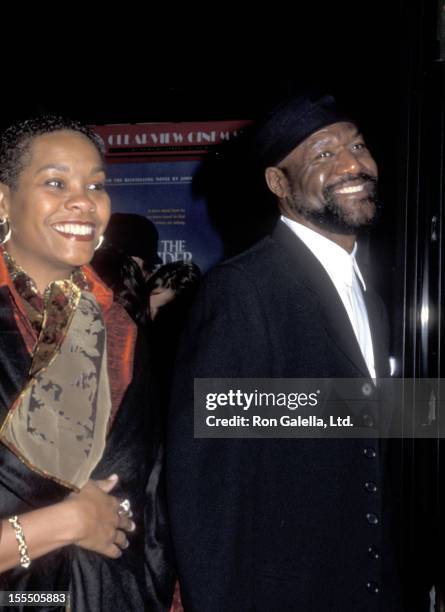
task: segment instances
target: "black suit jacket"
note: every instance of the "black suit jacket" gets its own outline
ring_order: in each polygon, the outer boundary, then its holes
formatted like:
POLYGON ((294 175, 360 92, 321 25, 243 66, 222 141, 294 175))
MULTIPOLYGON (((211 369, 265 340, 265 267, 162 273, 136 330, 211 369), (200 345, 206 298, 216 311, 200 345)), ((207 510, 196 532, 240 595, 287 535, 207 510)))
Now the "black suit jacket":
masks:
MULTIPOLYGON (((344 307, 326 271, 303 243, 281 221, 273 234, 239 256, 214 268, 204 281, 180 350, 170 416, 167 461, 169 507, 185 610, 202 612, 307 611, 363 612, 381 610, 396 612, 402 608, 393 546, 387 530, 388 497, 384 494, 383 457, 378 441, 361 440, 267 439, 193 439, 193 377, 308 378, 367 378, 369 374, 344 307), (376 492, 370 492, 364 484, 376 483, 376 492)), ((388 376, 387 325, 385 311, 379 298, 368 288, 366 298, 378 375, 388 376)))

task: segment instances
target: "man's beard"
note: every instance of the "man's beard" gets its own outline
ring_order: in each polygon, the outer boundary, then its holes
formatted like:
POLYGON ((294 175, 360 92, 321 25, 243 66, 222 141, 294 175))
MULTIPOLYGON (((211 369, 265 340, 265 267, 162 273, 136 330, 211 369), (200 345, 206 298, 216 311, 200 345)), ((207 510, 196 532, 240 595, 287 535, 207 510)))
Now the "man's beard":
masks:
POLYGON ((299 195, 292 194, 292 199, 288 200, 289 206, 301 216, 310 221, 319 228, 341 234, 354 235, 375 225, 381 213, 381 206, 378 200, 377 193, 377 178, 366 173, 361 173, 357 175, 348 175, 336 183, 325 188, 322 193, 324 201, 324 208, 321 210, 314 210, 308 207, 305 200, 299 195), (342 185, 358 179, 371 183, 372 189, 354 206, 359 206, 373 204, 374 211, 366 217, 356 218, 338 202, 335 190, 342 185))

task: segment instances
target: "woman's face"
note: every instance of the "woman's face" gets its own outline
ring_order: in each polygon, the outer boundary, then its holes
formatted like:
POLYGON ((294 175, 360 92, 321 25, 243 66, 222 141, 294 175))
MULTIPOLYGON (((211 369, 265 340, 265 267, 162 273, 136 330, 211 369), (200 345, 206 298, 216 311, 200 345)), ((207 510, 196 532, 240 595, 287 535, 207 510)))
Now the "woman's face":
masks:
POLYGON ((12 233, 6 247, 15 259, 35 281, 41 291, 50 281, 68 277, 74 267, 88 263, 108 222, 110 211, 110 200, 105 190, 105 175, 102 160, 94 145, 80 133, 66 130, 54 132, 36 137, 32 141, 26 164, 18 178, 16 190, 1 184, 0 195, 0 215, 9 217, 12 233))

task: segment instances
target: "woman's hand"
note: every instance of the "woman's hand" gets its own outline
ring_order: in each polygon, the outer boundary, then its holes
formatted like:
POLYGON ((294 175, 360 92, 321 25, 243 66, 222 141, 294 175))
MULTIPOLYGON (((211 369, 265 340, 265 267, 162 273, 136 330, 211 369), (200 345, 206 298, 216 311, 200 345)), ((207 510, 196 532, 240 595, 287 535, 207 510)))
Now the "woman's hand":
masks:
POLYGON ((86 549, 98 552, 112 558, 118 558, 122 553, 122 549, 128 548, 127 532, 134 531, 135 525, 131 518, 131 513, 121 511, 119 499, 110 494, 118 481, 118 477, 114 475, 105 480, 89 481, 79 493, 71 493, 63 503, 66 509, 70 509, 74 513, 73 526, 74 530, 73 535, 74 544, 86 549))
MULTIPOLYGON (((119 504, 119 499, 110 494, 119 479, 114 475, 105 480, 97 481, 89 481, 79 493, 71 493, 64 501, 36 510, 25 513, 19 516, 31 562, 35 559, 67 545, 74 544, 89 550, 95 551, 112 558, 117 558, 128 545, 127 534, 135 529, 135 525, 131 518, 131 511, 125 512, 119 504)), ((18 565, 20 561, 20 557, 14 529, 5 517, 2 522, 0 553, 0 573, 18 565)))

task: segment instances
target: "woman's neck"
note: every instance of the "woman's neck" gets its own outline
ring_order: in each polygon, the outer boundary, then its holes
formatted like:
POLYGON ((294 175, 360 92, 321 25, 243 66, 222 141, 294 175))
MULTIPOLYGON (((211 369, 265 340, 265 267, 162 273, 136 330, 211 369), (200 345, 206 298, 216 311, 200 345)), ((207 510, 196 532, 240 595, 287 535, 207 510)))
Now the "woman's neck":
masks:
POLYGON ((67 279, 70 278, 76 268, 68 268, 61 270, 46 270, 29 262, 24 265, 22 261, 18 261, 11 249, 4 248, 4 251, 12 266, 14 268, 18 271, 23 273, 31 280, 38 292, 42 295, 49 284, 54 281, 67 279))
POLYGON ((49 284, 54 281, 67 279, 70 278, 75 268, 67 268, 58 270, 54 269, 50 270, 36 264, 36 262, 28 261, 24 262, 22 257, 17 257, 14 252, 14 249, 8 248, 9 249, 4 248, 7 257, 8 255, 12 264, 12 265, 31 279, 35 286, 38 292, 42 295, 49 284))

